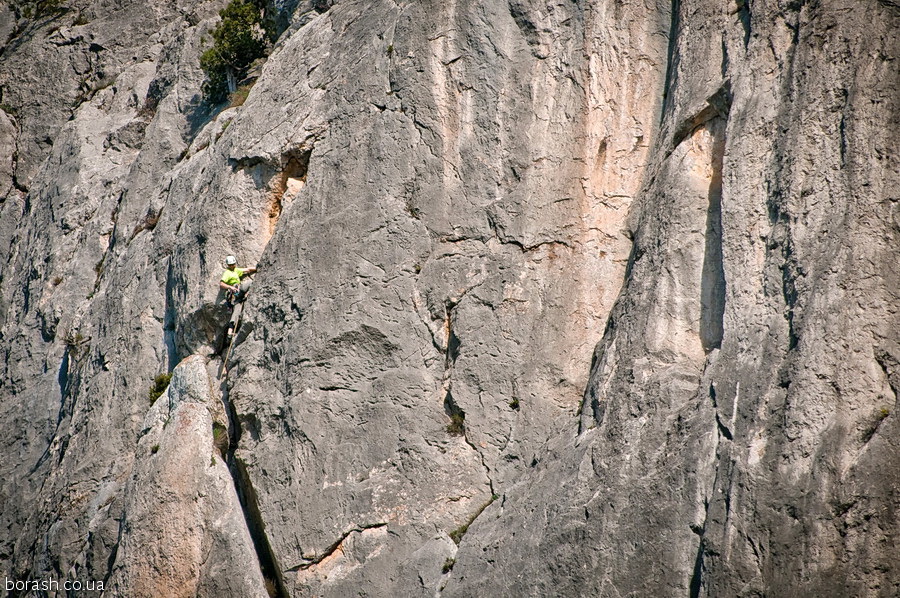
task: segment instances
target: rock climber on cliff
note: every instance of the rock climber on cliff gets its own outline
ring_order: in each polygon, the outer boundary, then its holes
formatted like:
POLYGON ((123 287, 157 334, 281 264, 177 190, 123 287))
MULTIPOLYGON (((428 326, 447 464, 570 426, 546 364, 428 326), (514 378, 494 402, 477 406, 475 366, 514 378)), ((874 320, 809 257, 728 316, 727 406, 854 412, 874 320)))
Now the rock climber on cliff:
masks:
POLYGON ((243 279, 257 272, 257 268, 238 268, 236 265, 236 258, 230 254, 225 260, 226 269, 224 271, 220 280, 219 286, 226 292, 226 299, 230 308, 244 300, 251 285, 251 281, 243 279))

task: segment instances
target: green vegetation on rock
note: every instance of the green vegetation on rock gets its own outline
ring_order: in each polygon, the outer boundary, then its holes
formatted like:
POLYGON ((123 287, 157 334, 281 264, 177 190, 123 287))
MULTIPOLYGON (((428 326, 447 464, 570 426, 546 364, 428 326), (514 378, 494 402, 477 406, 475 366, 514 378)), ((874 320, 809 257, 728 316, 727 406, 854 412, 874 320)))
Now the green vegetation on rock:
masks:
POLYGON ((275 29, 270 20, 264 18, 265 1, 260 0, 233 0, 220 12, 221 22, 212 30, 213 46, 201 54, 200 65, 207 77, 203 87, 204 98, 211 103, 222 103, 229 94, 237 91, 237 82, 245 76, 254 61, 265 56, 269 45, 275 35, 275 29))
POLYGON ((11 7, 19 18, 34 19, 39 19, 62 11, 64 8, 62 0, 15 0, 9 3, 11 7))
POLYGON ((171 378, 171 374, 160 374, 155 377, 154 381, 149 390, 148 394, 151 404, 152 404, 164 393, 168 386, 171 378))

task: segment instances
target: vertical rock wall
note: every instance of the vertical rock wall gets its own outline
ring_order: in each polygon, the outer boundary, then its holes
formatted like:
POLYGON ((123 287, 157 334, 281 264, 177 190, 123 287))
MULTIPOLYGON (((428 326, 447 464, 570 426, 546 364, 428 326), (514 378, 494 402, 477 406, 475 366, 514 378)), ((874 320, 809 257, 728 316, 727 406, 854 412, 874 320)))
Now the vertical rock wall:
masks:
POLYGON ((889 561, 894 554, 897 456, 891 439, 896 408, 897 292, 896 153, 898 84, 898 6, 885 2, 737 3, 675 2, 665 106, 645 188, 633 208, 634 244, 625 286, 596 353, 578 435, 552 443, 545 466, 526 478, 499 504, 486 511, 466 537, 445 594, 708 596, 892 596, 899 580, 889 561))
POLYGON ((0 451, 0 573, 14 579, 70 576, 106 581, 108 595, 156 595, 162 579, 190 595, 631 595, 893 595, 896 583, 886 545, 895 533, 892 441, 900 360, 897 335, 898 7, 889 0, 774 1, 380 2, 316 1, 272 5, 286 26, 243 106, 211 110, 200 102, 199 53, 220 4, 73 4, 66 13, 9 28, 1 59, 0 163, 0 451), (260 267, 227 367, 217 355, 227 312, 216 284, 226 254, 260 267), (172 386, 151 408, 146 392, 156 373, 174 371, 172 386), (229 431, 226 445, 213 450, 213 420, 229 431))

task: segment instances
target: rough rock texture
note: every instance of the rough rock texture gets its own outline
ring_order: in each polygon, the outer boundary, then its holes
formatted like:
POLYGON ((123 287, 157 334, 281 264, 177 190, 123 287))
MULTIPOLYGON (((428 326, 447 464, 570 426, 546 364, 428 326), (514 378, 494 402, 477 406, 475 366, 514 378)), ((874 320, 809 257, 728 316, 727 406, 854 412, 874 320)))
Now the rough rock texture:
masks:
POLYGON ((70 576, 97 581, 106 579, 119 538, 119 525, 142 419, 149 406, 147 390, 154 375, 167 369, 163 331, 166 271, 166 256, 151 251, 147 237, 160 204, 149 191, 167 183, 161 176, 173 166, 191 138, 191 117, 200 105, 197 96, 202 75, 196 65, 201 32, 196 24, 215 15, 215 5, 109 3, 83 6, 84 25, 73 11, 28 24, 4 47, 0 77, 4 104, 13 114, 13 187, 0 205, 3 256, 0 274, 0 381, 3 438, 0 492, 0 567, 8 577, 70 576), (91 89, 84 95, 70 73, 74 70, 90 80, 91 89), (40 144, 44 136, 52 139, 52 148, 40 144), (31 66, 47 71, 38 78, 31 66))
POLYGON ((682 2, 675 16, 665 108, 649 177, 632 217, 635 241, 625 287, 596 352, 578 436, 556 442, 542 468, 509 492, 504 503, 485 512, 462 546, 446 594, 450 595, 749 596, 896 596, 900 579, 892 562, 896 554, 898 490, 896 441, 898 301, 897 165, 900 7, 885 2, 749 3, 729 8, 719 3, 682 2))
POLYGON ((890 0, 753 1, 590 0, 585 2, 312 0, 272 4, 285 28, 243 106, 222 109, 201 103, 198 56, 220 3, 85 3, 53 16, 2 28, 0 153, 0 574, 17 580, 53 576, 107 581, 107 595, 158 595, 164 579, 189 595, 304 595, 896 596, 896 406, 900 369, 898 329, 900 6, 890 0), (259 269, 228 364, 217 356, 228 315, 216 283, 228 253, 259 269), (151 407, 146 393, 156 373, 175 371, 170 390, 151 407), (212 450, 212 420, 229 425, 224 463, 212 450))
POLYGON ((226 418, 218 389, 212 385, 204 357, 191 356, 175 367, 169 387, 148 412, 142 425, 136 451, 137 462, 125 491, 127 498, 119 541, 108 589, 115 596, 267 596, 256 554, 232 480, 221 451, 228 448, 226 418), (219 446, 214 446, 213 420, 220 426, 219 446))

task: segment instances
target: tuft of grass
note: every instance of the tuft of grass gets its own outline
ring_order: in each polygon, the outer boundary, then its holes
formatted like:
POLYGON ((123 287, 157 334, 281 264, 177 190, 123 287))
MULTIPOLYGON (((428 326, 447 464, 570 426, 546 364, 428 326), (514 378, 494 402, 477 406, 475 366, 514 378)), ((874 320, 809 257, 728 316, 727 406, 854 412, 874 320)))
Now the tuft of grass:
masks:
POLYGON ((70 329, 64 338, 65 343, 69 351, 70 355, 75 359, 79 359, 87 353, 89 348, 88 342, 91 340, 79 332, 75 332, 70 329))
POLYGON ((404 205, 406 213, 412 218, 418 220, 421 216, 421 212, 418 206, 414 202, 412 198, 406 198, 404 201, 404 205))
POLYGON ((53 278, 51 282, 54 287, 57 286, 63 282, 63 277, 58 275, 53 278))
POLYGON ((468 520, 462 525, 448 534, 451 539, 458 545, 470 526, 484 510, 494 502, 499 496, 495 494, 491 496, 491 498, 478 508, 468 520))
POLYGON ((214 447, 224 459, 229 446, 229 440, 227 430, 224 425, 218 422, 213 422, 213 445, 214 447))
MULTIPOLYGON (((238 86, 235 92, 230 94, 228 107, 230 108, 242 106, 245 102, 255 82, 238 86)), ((223 133, 227 126, 227 123, 222 129, 223 133)), ((230 124, 229 120, 228 124, 230 124)))
POLYGON ((155 377, 153 383, 150 387, 148 394, 151 405, 164 393, 168 386, 171 378, 171 373, 163 373, 165 374, 160 374, 155 377))
POLYGON ((520 409, 520 405, 519 400, 518 398, 514 398, 514 399, 510 401, 508 405, 512 409, 517 411, 520 409))
POLYGON ((155 454, 159 451, 160 445, 158 444, 154 444, 151 448, 151 454, 155 454))
POLYGON ((448 557, 445 561, 442 567, 442 573, 445 574, 449 573, 453 568, 456 562, 455 558, 448 557))
POLYGON ((154 230, 161 216, 161 210, 157 212, 150 208, 140 223, 136 226, 131 235, 129 242, 133 240, 139 233, 145 230, 150 231, 154 230))
POLYGON ((450 416, 451 422, 447 425, 446 430, 449 434, 456 436, 462 436, 465 432, 465 426, 464 422, 465 418, 464 414, 459 412, 455 412, 450 416))

